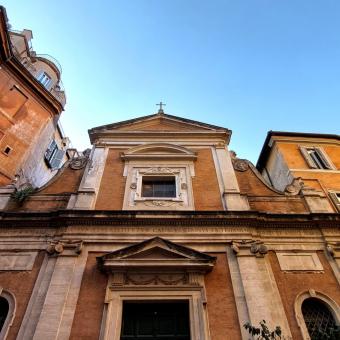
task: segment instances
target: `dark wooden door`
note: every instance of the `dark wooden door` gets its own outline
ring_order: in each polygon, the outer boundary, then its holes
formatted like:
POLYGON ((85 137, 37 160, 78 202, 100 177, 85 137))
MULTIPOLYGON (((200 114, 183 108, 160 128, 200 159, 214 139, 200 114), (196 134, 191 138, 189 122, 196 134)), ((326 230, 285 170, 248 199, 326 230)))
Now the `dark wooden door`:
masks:
POLYGON ((130 303, 128 302, 123 304, 123 314, 121 334, 121 340, 190 340, 189 313, 189 307, 188 302, 148 303, 150 302, 136 303, 130 303))

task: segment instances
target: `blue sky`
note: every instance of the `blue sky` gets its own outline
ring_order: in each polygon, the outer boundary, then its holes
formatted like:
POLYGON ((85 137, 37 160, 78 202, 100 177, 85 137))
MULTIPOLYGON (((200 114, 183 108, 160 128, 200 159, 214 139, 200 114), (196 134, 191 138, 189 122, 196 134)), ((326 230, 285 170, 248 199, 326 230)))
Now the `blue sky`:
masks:
POLYGON ((212 0, 208 1, 198 0, 105 0, 96 2, 73 0, 46 1, 40 0, 20 1, 6 0, 1 3, 6 7, 8 16, 13 29, 29 28, 33 31, 33 47, 39 53, 53 55, 63 67, 62 79, 67 92, 67 103, 62 119, 64 129, 76 148, 83 149, 89 146, 88 129, 97 126, 153 113, 157 111, 156 103, 162 100, 168 105, 164 108, 167 113, 226 127, 233 130, 231 147, 239 156, 256 162, 267 132, 271 130, 329 133, 339 133, 340 119, 340 0, 212 0))

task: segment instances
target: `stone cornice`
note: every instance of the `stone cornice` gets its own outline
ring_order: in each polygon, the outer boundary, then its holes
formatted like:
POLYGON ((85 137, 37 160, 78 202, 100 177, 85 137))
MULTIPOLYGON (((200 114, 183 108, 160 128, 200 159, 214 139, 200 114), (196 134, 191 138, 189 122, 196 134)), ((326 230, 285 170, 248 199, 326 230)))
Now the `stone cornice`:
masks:
POLYGON ((133 226, 137 227, 152 226, 185 226, 189 227, 202 226, 212 227, 217 226, 268 228, 280 229, 283 228, 301 228, 305 229, 314 228, 333 228, 340 227, 340 214, 317 213, 305 214, 269 214, 257 212, 244 211, 240 212, 224 211, 183 211, 179 212, 169 211, 140 211, 136 212, 128 211, 75 210, 59 210, 48 212, 0 212, 0 228, 9 227, 31 228, 32 227, 65 227, 73 225, 92 226, 90 225, 113 226, 133 226))

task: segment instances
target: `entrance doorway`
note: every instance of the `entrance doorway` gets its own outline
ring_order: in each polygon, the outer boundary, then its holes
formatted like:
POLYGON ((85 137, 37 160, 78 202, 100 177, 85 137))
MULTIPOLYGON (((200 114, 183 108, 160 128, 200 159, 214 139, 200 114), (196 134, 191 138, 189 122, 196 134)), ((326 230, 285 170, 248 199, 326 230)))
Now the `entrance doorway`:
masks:
POLYGON ((159 302, 127 302, 129 301, 123 303, 123 312, 121 334, 121 340, 190 340, 189 304, 187 301, 159 302))

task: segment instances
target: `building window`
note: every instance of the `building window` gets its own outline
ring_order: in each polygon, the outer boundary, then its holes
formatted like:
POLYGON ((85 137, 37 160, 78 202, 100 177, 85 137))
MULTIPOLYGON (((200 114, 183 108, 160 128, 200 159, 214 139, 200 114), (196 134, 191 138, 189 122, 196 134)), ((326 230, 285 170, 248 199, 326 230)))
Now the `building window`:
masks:
POLYGON ((3 327, 5 322, 8 315, 9 310, 9 306, 8 302, 5 298, 0 296, 0 333, 3 327))
POLYGON ((143 176, 142 181, 142 197, 166 198, 176 198, 176 181, 175 176, 163 177, 165 176, 143 176))
POLYGON ((329 194, 334 204, 339 212, 340 212, 340 192, 332 191, 330 191, 329 194))
POLYGON ((38 77, 37 79, 44 87, 48 89, 49 88, 52 81, 51 77, 45 72, 42 72, 38 77))
MULTIPOLYGON (((12 324, 15 312, 15 301, 14 296, 10 293, 6 291, 2 290, 0 297, 0 339, 5 339, 12 324)), ((0 289, 1 291, 1 286, 0 289)))
POLYGON ((44 158, 47 165, 52 169, 58 169, 60 166, 65 153, 64 151, 59 149, 57 144, 55 140, 53 140, 50 144, 48 148, 45 153, 45 157, 44 158))
POLYGON ((328 157, 324 150, 320 147, 300 147, 300 150, 306 161, 309 167, 315 169, 327 169, 331 170, 335 169, 335 168, 331 161, 328 157))
POLYGON ((157 301, 143 302, 135 303, 137 302, 124 301, 123 306, 121 334, 121 340, 136 339, 153 339, 190 340, 189 304, 188 301, 158 302, 157 301))
POLYGON ((12 148, 8 146, 6 146, 3 151, 3 152, 7 157, 9 155, 12 150, 12 148))
POLYGON ((301 308, 305 323, 311 340, 326 339, 340 339, 335 336, 337 335, 340 336, 339 330, 332 314, 327 306, 317 298, 309 298, 304 300, 301 308))

